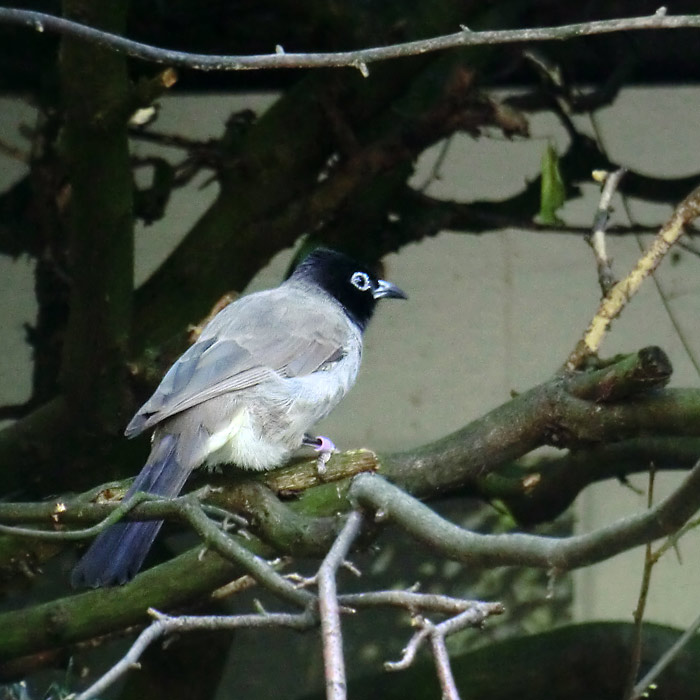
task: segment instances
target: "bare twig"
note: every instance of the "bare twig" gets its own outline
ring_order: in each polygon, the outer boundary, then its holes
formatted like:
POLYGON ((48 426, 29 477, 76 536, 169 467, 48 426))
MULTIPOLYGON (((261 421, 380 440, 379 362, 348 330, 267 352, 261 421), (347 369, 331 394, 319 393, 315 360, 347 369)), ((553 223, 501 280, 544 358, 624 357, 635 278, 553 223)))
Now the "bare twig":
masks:
POLYGON ((607 254, 605 236, 610 214, 612 197, 626 171, 623 167, 613 172, 604 174, 604 183, 601 193, 598 209, 595 216, 591 235, 587 240, 594 252, 597 266, 599 283, 604 297, 608 294, 615 283, 612 267, 612 261, 607 254))
MULTIPOLYGON (((90 700, 103 692, 131 669, 138 668, 138 661, 148 647, 159 639, 174 633, 207 630, 227 630, 241 628, 259 628, 284 627, 301 631, 313 628, 319 621, 315 603, 310 602, 301 613, 271 613, 211 616, 170 616, 149 608, 149 613, 155 621, 142 632, 122 658, 90 687, 77 696, 74 700, 90 700)), ((502 613, 504 608, 498 603, 488 603, 458 599, 440 595, 422 594, 411 591, 378 591, 337 597, 342 605, 351 604, 361 608, 385 605, 413 610, 428 610, 436 612, 459 612, 456 616, 438 625, 423 629, 425 638, 434 630, 444 636, 467 626, 478 626, 490 615, 502 613)), ((360 519, 355 512, 349 520, 325 562, 328 572, 319 572, 319 583, 326 575, 333 579, 356 535, 360 519)), ((239 579, 246 584, 253 579, 247 576, 239 579)), ((423 639, 409 642, 418 648, 423 639)), ((398 664, 388 663, 386 668, 399 668, 398 664)))
POLYGON ((570 370, 578 369, 587 357, 596 353, 609 326, 639 289, 644 280, 655 270, 673 245, 684 232, 684 227, 700 214, 700 188, 696 188, 675 209, 671 217, 661 229, 646 251, 639 259, 634 268, 627 276, 612 287, 601 303, 585 334, 567 360, 566 368, 570 370))
POLYGON ((384 663, 385 669, 393 671, 405 669, 413 663, 418 650, 426 639, 430 641, 431 647, 442 692, 442 697, 448 700, 459 700, 459 694, 452 673, 445 642, 446 637, 468 627, 480 627, 489 616, 503 613, 504 609, 501 603, 487 603, 475 602, 469 609, 436 625, 428 619, 421 616, 414 616, 414 624, 419 628, 404 649, 402 657, 399 661, 384 663))
POLYGON ((213 149, 216 145, 215 139, 204 140, 187 137, 180 134, 158 132, 139 127, 131 127, 129 130, 129 136, 136 140, 153 143, 166 147, 176 148, 188 151, 205 150, 213 149))
POLYGON ((402 658, 397 661, 384 663, 385 670, 392 671, 396 671, 403 670, 409 667, 414 661, 418 651, 425 640, 429 637, 430 629, 423 625, 411 638, 406 646, 403 650, 402 658))
POLYGON ((453 676, 445 643, 446 637, 468 627, 481 627, 488 616, 495 614, 501 614, 504 609, 500 603, 484 603, 436 625, 431 624, 430 639, 432 651, 442 691, 442 696, 448 700, 459 700, 459 694, 453 676))
MULTIPOLYGON (((695 369, 696 375, 700 377, 700 361, 692 344, 688 336, 682 327, 680 322, 670 302, 669 296, 663 288, 657 274, 652 273, 651 277, 656 288, 660 299, 668 318, 672 325, 678 338, 680 341, 688 358, 695 369)), ((640 235, 637 233, 635 236, 641 251, 643 244, 640 235)), ((683 245, 683 241, 679 241, 678 246, 688 248, 683 245)))
MULTIPOLYGON (((634 625, 634 632, 630 665, 623 695, 623 700, 633 700, 633 689, 641 664, 643 636, 643 620, 649 592, 653 567, 657 560, 652 555, 651 543, 647 543, 645 550, 643 573, 637 605, 633 615, 634 625)), ((647 498, 647 507, 651 508, 653 504, 655 476, 655 470, 652 463, 649 474, 649 484, 647 498)))
POLYGON ((28 26, 40 32, 47 31, 80 38, 142 60, 205 71, 255 70, 283 68, 354 67, 366 75, 370 63, 412 55, 418 55, 458 47, 572 39, 585 36, 625 31, 689 28, 700 28, 700 15, 671 16, 661 13, 643 17, 613 19, 551 27, 512 30, 472 31, 466 27, 453 34, 388 46, 351 51, 328 53, 285 53, 280 46, 275 53, 253 56, 194 54, 158 48, 45 13, 9 8, 0 8, 0 23, 28 26))
POLYGON ((690 521, 677 531, 670 536, 653 554, 654 563, 660 559, 668 550, 673 548, 677 551, 678 543, 682 537, 690 531, 700 526, 700 519, 697 518, 690 521))
POLYGON ((159 638, 175 632, 198 630, 226 630, 242 628, 253 628, 286 627, 298 630, 308 629, 317 622, 315 614, 310 607, 302 613, 273 613, 227 616, 192 616, 170 617, 150 608, 149 612, 156 620, 141 633, 121 660, 92 685, 77 696, 75 700, 89 700, 96 697, 113 684, 123 675, 130 670, 139 667, 138 660, 148 647, 159 638))
POLYGON ((441 172, 447 157, 449 151, 454 141, 454 133, 445 138, 440 145, 438 153, 431 167, 430 171, 423 182, 416 189, 421 193, 425 193, 432 183, 441 179, 441 172))
MULTIPOLYGON (((212 600, 224 600, 243 591, 255 587, 258 583, 255 578, 248 574, 246 574, 218 588, 212 592, 210 596, 212 600)), ((290 563, 291 557, 279 557, 267 563, 277 571, 290 563)))
POLYGON ((414 614, 427 611, 454 614, 463 612, 477 606, 484 605, 479 601, 467 600, 444 595, 421 593, 413 591, 392 590, 339 595, 338 600, 341 605, 356 608, 384 606, 403 608, 414 614))
MULTIPOLYGON (((683 328, 657 275, 653 272, 651 276, 665 311, 686 353, 696 372, 700 377, 700 362, 683 328)), ((595 114, 590 113, 590 120, 599 146, 605 150, 603 133, 600 128, 595 114)), ((630 223, 635 224, 629 202, 629 197, 622 193, 622 203, 630 223)), ((676 244, 695 255, 700 255, 693 245, 687 241, 681 240, 676 244)), ((635 236, 640 252, 644 250, 643 242, 638 231, 635 236)), ((687 233, 691 235, 694 227, 686 226, 687 233)))
POLYGON ((344 562, 348 552, 360 530, 363 517, 360 511, 353 511, 349 515, 344 526, 320 567, 317 575, 319 598, 319 607, 323 645, 323 652, 326 686, 326 695, 329 700, 345 700, 347 688, 342 643, 342 635, 340 621, 340 613, 335 576, 338 569, 344 562))
POLYGON ((695 635, 700 627, 700 616, 698 616, 688 628, 670 648, 659 659, 644 677, 637 684, 634 688, 631 695, 631 700, 637 700, 645 696, 646 691, 654 682, 663 671, 677 656, 684 647, 695 635))
POLYGON ((523 56, 534 68, 547 88, 548 102, 558 117, 567 133, 572 140, 577 138, 578 134, 571 117, 573 110, 571 104, 572 100, 571 90, 564 80, 561 67, 536 49, 531 49, 523 52, 523 56))
POLYGON ((430 640, 432 652, 441 689, 441 695, 444 700, 460 700, 459 692, 455 683, 451 668, 444 635, 433 632, 430 636, 430 640))

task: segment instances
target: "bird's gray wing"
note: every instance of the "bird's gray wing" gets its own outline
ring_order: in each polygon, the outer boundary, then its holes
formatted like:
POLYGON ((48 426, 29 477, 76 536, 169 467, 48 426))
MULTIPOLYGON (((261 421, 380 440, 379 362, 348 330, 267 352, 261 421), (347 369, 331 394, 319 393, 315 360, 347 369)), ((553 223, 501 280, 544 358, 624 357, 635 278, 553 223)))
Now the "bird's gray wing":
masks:
POLYGON ((131 437, 175 414, 224 393, 240 391, 277 376, 289 377, 304 376, 320 370, 343 357, 345 345, 348 341, 349 327, 342 312, 294 290, 279 288, 242 298, 222 310, 205 328, 199 338, 171 367, 152 396, 134 417, 124 433, 131 437))

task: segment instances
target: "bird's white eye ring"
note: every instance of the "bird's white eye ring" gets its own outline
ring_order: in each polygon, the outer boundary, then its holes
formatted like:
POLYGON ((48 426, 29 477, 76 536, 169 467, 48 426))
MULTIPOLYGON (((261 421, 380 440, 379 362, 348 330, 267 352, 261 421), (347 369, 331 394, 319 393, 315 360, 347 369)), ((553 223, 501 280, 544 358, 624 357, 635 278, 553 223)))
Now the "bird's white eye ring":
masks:
POLYGON ((367 291, 371 289, 371 282, 369 277, 366 273, 357 271, 353 274, 350 280, 351 284, 361 291, 367 291))

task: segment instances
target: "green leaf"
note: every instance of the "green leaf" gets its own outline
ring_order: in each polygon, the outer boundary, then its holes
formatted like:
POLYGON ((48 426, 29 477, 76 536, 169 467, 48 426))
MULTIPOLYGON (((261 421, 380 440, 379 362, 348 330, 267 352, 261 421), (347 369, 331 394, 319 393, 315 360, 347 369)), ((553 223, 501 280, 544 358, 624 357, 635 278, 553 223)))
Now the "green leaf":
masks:
POLYGON ((558 153, 552 144, 548 143, 541 160, 541 191, 540 210, 537 218, 540 223, 548 225, 555 225, 562 222, 556 215, 557 210, 565 203, 566 196, 564 184, 559 167, 558 153))

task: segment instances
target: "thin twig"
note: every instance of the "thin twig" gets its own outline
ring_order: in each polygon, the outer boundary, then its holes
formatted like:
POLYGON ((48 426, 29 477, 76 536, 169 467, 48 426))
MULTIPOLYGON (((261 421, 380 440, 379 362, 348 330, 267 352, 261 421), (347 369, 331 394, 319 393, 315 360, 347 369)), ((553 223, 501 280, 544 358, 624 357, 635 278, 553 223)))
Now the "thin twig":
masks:
POLYGON ((144 128, 131 127, 128 132, 130 137, 136 140, 148 142, 157 144, 161 146, 176 148, 189 151, 200 150, 213 150, 216 144, 215 139, 204 140, 191 138, 178 134, 152 131, 144 128))
POLYGON ((653 557, 656 563, 668 550, 672 548, 677 551, 678 543, 686 534, 700 525, 700 518, 698 518, 688 522, 681 528, 670 536, 654 553, 653 557))
POLYGON ((639 289, 644 281, 658 266, 674 244, 684 232, 684 227, 700 215, 700 188, 695 188, 675 209, 671 217, 663 226, 647 249, 637 262, 634 268, 625 278, 614 285, 602 301, 584 336, 570 355, 566 363, 566 368, 570 370, 577 369, 587 357, 596 353, 609 326, 639 289))
MULTIPOLYGON (((207 630, 227 630, 241 628, 285 627, 302 631, 313 627, 320 621, 315 606, 312 601, 301 613, 271 613, 212 616, 170 616, 152 609, 148 612, 155 620, 139 636, 120 660, 89 688, 77 696, 74 700, 90 700, 103 692, 131 669, 138 668, 138 661, 148 647, 159 639, 173 633, 207 630)), ((459 615, 433 627, 446 635, 465 627, 480 625, 487 616, 500 613, 504 610, 499 603, 488 603, 458 599, 434 594, 422 594, 411 591, 377 591, 337 597, 341 604, 350 603, 359 607, 370 607, 380 605, 405 608, 410 611, 417 609, 430 610, 439 612, 460 610, 459 615)), ((355 513, 352 523, 347 524, 327 558, 327 572, 319 572, 319 578, 323 579, 327 575, 333 579, 356 535, 359 519, 355 513)), ((432 630, 425 627, 422 631, 423 638, 411 640, 416 650, 432 630)), ((402 661, 407 667, 412 661, 407 653, 402 661)), ((252 582, 251 576, 244 576, 239 581, 252 582)), ((400 668, 398 664, 387 663, 386 668, 400 668)), ((276 566, 281 562, 272 562, 269 566, 276 566)))
MULTIPOLYGON (((685 353, 693 367, 697 376, 700 377, 700 362, 690 340, 682 327, 678 318, 670 302, 668 294, 665 292, 657 274, 652 273, 651 277, 657 291, 660 300, 666 314, 673 327, 675 332, 683 347, 685 353)), ((640 249, 643 250, 643 242, 639 233, 634 235, 640 249)), ((678 245, 687 249, 687 246, 683 246, 683 241, 679 241, 678 245)))
POLYGON ((459 700, 459 693, 454 680, 445 643, 446 638, 450 635, 469 627, 481 627, 487 617, 493 614, 502 614, 503 606, 499 603, 485 603, 446 620, 436 625, 431 625, 430 642, 443 697, 447 700, 459 700))
POLYGON ((454 141, 454 133, 444 139, 440 145, 439 150, 430 170, 423 183, 415 189, 424 194, 432 183, 441 179, 441 172, 449 151, 454 141))
POLYGON ((326 695, 329 700, 345 700, 347 690, 340 619, 340 609, 338 601, 336 581, 336 572, 343 563, 361 528, 363 517, 361 511, 354 511, 349 514, 346 522, 320 567, 317 575, 324 663, 326 686, 326 695))
POLYGON ((339 605, 355 608, 386 606, 402 608, 414 614, 428 611, 449 614, 461 613, 474 607, 484 605, 481 601, 468 600, 444 595, 423 593, 413 591, 394 590, 390 591, 365 592, 354 594, 346 594, 338 596, 339 605))
POLYGON ((679 638, 659 659, 644 677, 637 684, 634 688, 631 695, 632 700, 636 700, 644 696, 647 690, 655 681, 662 672, 678 655, 684 647, 695 635, 700 627, 700 616, 698 616, 689 627, 679 638))
POLYGON ((460 696, 453 675, 445 641, 445 636, 440 634, 432 633, 430 637, 431 648, 441 689, 441 695, 444 700, 460 700, 460 696))
POLYGON ((426 640, 430 641, 431 647, 442 692, 442 697, 448 700, 459 700, 459 694, 452 673, 445 642, 446 637, 468 627, 480 627, 489 616, 503 613, 504 609, 501 603, 489 603, 475 602, 469 609, 442 622, 437 624, 422 616, 415 616, 413 622, 419 629, 411 638, 403 651, 402 657, 399 661, 391 662, 385 662, 384 669, 391 671, 404 670, 413 663, 419 649, 426 640))
POLYGON ((484 603, 435 625, 431 624, 430 639, 432 651, 442 691, 442 697, 448 700, 459 700, 459 693, 454 680, 445 643, 445 639, 450 635, 469 627, 481 627, 487 618, 494 614, 501 614, 505 608, 499 603, 484 603))
POLYGON ((611 173, 606 173, 597 211, 595 215, 591 236, 587 240, 594 252, 597 266, 599 282, 603 296, 607 295, 616 282, 612 269, 612 261, 607 254, 605 236, 610 214, 612 197, 626 171, 623 167, 611 173))
MULTIPOLYGON (((120 520, 137 506, 147 502, 167 502, 161 497, 143 492, 137 492, 126 501, 122 501, 110 514, 101 521, 90 527, 77 530, 65 531, 54 531, 20 527, 0 524, 0 533, 21 537, 29 537, 42 540, 78 541, 97 535, 120 520)), ((54 517, 58 523, 66 507, 61 503, 57 503, 54 510, 54 517)))
MULTIPOLYGON (((660 300, 669 319, 683 347, 686 354, 694 368, 697 375, 700 376, 700 363, 692 346, 677 317, 657 275, 653 272, 651 276, 660 300)), ((603 133, 594 114, 590 114, 590 121, 600 148, 605 152, 603 133)), ((629 197, 622 193, 621 200, 629 221, 634 226, 634 220, 629 202, 629 197)), ((700 255, 692 244, 686 241, 681 240, 676 244, 695 255, 700 255)), ((641 253, 645 249, 639 231, 634 235, 641 253)), ((687 226, 686 230, 690 235, 692 227, 687 226)))
MULTIPOLYGON (((634 700, 633 692, 634 686, 641 664, 643 636, 643 621, 650 587, 653 568, 656 561, 652 554, 651 543, 646 543, 643 572, 637 605, 633 615, 634 625, 634 632, 630 665, 623 695, 623 700, 634 700)), ((647 498, 647 507, 651 508, 653 504, 655 477, 655 470, 652 463, 649 474, 649 484, 647 498)))
POLYGON ((411 638, 406 646, 404 647, 401 659, 397 661, 388 661, 383 664, 386 671, 395 671, 404 670, 410 666, 414 661, 418 651, 425 640, 429 637, 430 631, 426 626, 422 626, 411 638))
MULTIPOLYGON (((222 586, 213 591, 210 596, 212 600, 224 600, 243 591, 250 589, 258 585, 256 579, 249 574, 245 574, 222 586)), ((267 562, 274 570, 280 570, 292 561, 291 557, 279 557, 267 562)))
POLYGON ((199 630, 226 630, 242 628, 283 627, 299 630, 307 629, 316 623, 316 618, 310 608, 301 613, 277 613, 224 616, 192 616, 170 617, 152 609, 148 612, 157 619, 140 634, 124 656, 108 671, 87 689, 78 695, 74 700, 89 700, 101 694, 129 670, 139 667, 138 661, 147 648, 160 637, 176 632, 199 630))
POLYGON ((0 8, 0 23, 28 26, 40 32, 47 31, 80 38, 142 60, 205 71, 253 70, 282 68, 353 67, 368 75, 367 65, 373 62, 438 51, 456 47, 573 39, 585 36, 623 31, 689 28, 700 28, 700 15, 670 16, 659 12, 650 16, 604 20, 551 27, 510 30, 496 30, 475 32, 464 26, 459 32, 427 39, 380 47, 359 50, 327 53, 285 53, 281 46, 272 54, 242 56, 195 54, 159 48, 131 40, 66 19, 43 13, 11 8, 0 8))

